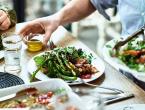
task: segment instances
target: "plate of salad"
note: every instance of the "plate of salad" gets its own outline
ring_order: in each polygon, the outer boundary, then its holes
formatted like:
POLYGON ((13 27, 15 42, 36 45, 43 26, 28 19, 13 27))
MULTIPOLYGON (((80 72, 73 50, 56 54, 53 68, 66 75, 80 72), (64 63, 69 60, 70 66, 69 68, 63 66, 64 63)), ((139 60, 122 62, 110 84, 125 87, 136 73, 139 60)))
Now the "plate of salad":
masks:
POLYGON ((121 47, 117 50, 114 50, 113 48, 116 43, 122 39, 114 39, 110 41, 104 46, 103 53, 104 59, 115 68, 118 70, 120 69, 130 73, 138 79, 145 82, 145 41, 143 39, 139 37, 140 38, 135 38, 126 43, 125 45, 121 47))
POLYGON ((47 80, 51 78, 59 78, 64 80, 71 85, 79 84, 83 83, 81 79, 83 79, 83 81, 89 82, 94 80, 100 77, 104 72, 105 68, 104 64, 101 59, 96 56, 95 53, 91 52, 91 53, 86 50, 75 48, 77 47, 58 47, 53 50, 41 53, 35 56, 29 61, 28 66, 28 71, 31 75, 31 81, 32 81, 36 78, 40 80, 47 80))

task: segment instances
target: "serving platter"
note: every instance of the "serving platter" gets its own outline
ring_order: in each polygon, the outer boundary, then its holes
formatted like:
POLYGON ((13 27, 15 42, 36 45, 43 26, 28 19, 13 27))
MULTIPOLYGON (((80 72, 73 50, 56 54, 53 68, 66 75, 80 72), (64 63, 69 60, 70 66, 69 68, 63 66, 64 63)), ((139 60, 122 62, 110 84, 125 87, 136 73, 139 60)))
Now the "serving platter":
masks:
POLYGON ((111 57, 110 54, 110 52, 113 48, 116 42, 120 40, 121 39, 114 39, 106 43, 103 49, 103 54, 104 60, 112 66, 119 71, 120 70, 122 70, 131 74, 136 78, 141 81, 145 82, 145 72, 139 72, 133 69, 131 69, 120 60, 119 59, 115 57, 111 57))
MULTIPOLYGON (((98 69, 96 70, 100 71, 92 75, 93 76, 89 79, 84 79, 85 82, 89 82, 95 80, 100 77, 101 77, 105 70, 105 67, 103 61, 94 53, 92 53, 93 57, 94 57, 92 61, 92 65, 98 69)), ((45 52, 41 53, 33 57, 28 63, 27 69, 30 74, 34 74, 33 73, 37 68, 36 63, 35 65, 34 58, 37 56, 41 56, 39 55, 45 54, 43 53, 45 52)), ((36 77, 38 79, 43 81, 51 79, 52 78, 50 78, 44 74, 40 71, 36 74, 35 78, 36 77)), ((69 82, 71 81, 65 81, 70 85, 82 84, 83 83, 81 79, 80 78, 76 78, 78 79, 74 81, 69 82)), ((85 51, 87 53, 89 52, 84 50, 82 51, 85 51)))

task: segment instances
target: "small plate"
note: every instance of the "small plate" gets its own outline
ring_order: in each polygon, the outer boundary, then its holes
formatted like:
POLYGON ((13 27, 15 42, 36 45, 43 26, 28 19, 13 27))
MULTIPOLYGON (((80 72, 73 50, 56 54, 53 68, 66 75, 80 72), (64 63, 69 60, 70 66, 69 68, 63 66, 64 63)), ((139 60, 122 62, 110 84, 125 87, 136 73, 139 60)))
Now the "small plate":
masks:
POLYGON ((0 73, 0 89, 9 87, 19 85, 24 84, 24 81, 20 78, 19 77, 12 74, 1 72, 0 73))
MULTIPOLYGON (((92 60, 92 65, 97 68, 97 70, 100 72, 93 74, 91 79, 84 79, 85 82, 90 82, 99 78, 100 77, 101 77, 105 70, 105 66, 103 62, 95 53, 91 52, 94 58, 93 62, 92 60)), ((27 68, 29 73, 32 74, 33 74, 33 73, 37 68, 37 67, 33 59, 34 59, 34 57, 39 56, 43 54, 45 54, 43 53, 45 52, 41 53, 35 56, 28 62, 28 64, 27 68)), ((36 75, 36 78, 43 81, 45 80, 49 80, 50 79, 47 75, 43 74, 40 70, 36 75)), ((82 84, 83 83, 81 79, 80 78, 76 78, 78 79, 74 81, 69 82, 71 81, 65 81, 70 85, 82 84)), ((85 51, 87 53, 89 52, 84 50, 82 51, 85 51)))
MULTIPOLYGON (((145 110, 145 104, 131 104, 133 105, 128 105, 121 107, 117 107, 113 108, 113 110, 145 110)), ((112 110, 112 109, 108 109, 111 110, 112 110)))

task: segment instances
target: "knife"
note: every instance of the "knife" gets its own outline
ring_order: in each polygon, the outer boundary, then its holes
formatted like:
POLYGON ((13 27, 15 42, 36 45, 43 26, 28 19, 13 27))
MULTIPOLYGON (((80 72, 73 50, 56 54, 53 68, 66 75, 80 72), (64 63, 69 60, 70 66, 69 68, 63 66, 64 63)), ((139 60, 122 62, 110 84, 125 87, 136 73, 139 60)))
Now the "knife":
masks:
POLYGON ((0 102, 6 101, 14 98, 26 95, 31 95, 36 94, 38 90, 35 88, 27 88, 25 89, 20 91, 16 93, 10 94, 6 96, 0 97, 0 102))
POLYGON ((106 100, 104 102, 106 105, 114 103, 120 101, 126 100, 127 99, 135 97, 134 96, 134 94, 126 92, 127 93, 122 93, 114 96, 110 96, 103 99, 106 100))

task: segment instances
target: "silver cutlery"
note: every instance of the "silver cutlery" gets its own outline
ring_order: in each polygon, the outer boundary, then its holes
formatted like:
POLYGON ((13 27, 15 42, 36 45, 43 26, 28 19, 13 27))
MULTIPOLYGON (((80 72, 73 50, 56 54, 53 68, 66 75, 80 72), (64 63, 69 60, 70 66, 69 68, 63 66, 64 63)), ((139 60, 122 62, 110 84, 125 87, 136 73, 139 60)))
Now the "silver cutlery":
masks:
MULTIPOLYGON (((102 98, 102 100, 103 100, 105 104, 110 104, 120 101, 130 98, 134 97, 134 94, 127 92, 116 94, 114 92, 114 95, 112 91, 112 95, 108 96, 103 96, 103 94, 101 94, 102 98)), ((72 92, 74 92, 80 96, 91 95, 95 97, 97 93, 100 93, 98 91, 94 90, 88 90, 80 88, 76 88, 72 90, 74 91, 72 92)))
POLYGON ((134 33, 126 39, 122 41, 120 41, 117 43, 116 44, 114 47, 115 50, 117 50, 122 46, 126 44, 128 42, 134 38, 139 37, 137 36, 142 34, 144 38, 144 36, 145 24, 143 27, 134 33))
POLYGON ((104 103, 107 104, 111 104, 116 102, 125 100, 131 98, 135 97, 134 96, 134 94, 130 93, 123 93, 113 96, 109 96, 105 98, 104 99, 104 103))
POLYGON ((124 93, 124 91, 114 88, 107 87, 101 86, 94 84, 93 84, 86 82, 82 79, 81 78, 82 83, 88 86, 100 88, 105 89, 112 91, 114 91, 116 93, 124 93))
POLYGON ((87 95, 91 93, 93 94, 94 93, 104 94, 109 95, 115 95, 120 94, 120 93, 112 91, 105 91, 101 92, 103 91, 98 91, 95 89, 91 89, 87 90, 89 89, 86 90, 85 88, 81 88, 77 87, 78 88, 72 88, 73 92, 81 96, 83 95, 87 95))
POLYGON ((57 47, 52 40, 49 40, 49 49, 52 50, 57 47))

